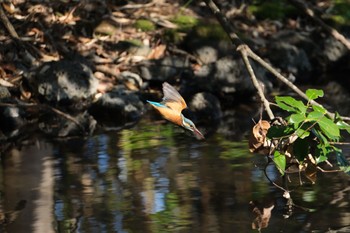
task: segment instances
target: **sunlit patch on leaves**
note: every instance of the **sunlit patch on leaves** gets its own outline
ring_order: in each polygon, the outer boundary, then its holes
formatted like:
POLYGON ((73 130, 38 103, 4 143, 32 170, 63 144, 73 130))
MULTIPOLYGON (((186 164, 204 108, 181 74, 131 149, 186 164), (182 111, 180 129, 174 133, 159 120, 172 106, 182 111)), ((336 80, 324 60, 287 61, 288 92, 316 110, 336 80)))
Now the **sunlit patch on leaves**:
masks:
POLYGON ((341 131, 346 131, 350 134, 350 125, 343 121, 338 114, 331 118, 324 107, 318 104, 312 104, 314 100, 324 95, 323 90, 309 89, 305 93, 309 100, 306 104, 290 96, 277 96, 275 99, 278 107, 290 113, 285 119, 275 122, 271 122, 268 128, 263 128, 261 123, 266 121, 261 120, 254 126, 250 142, 250 151, 267 155, 273 156, 272 160, 281 174, 284 175, 287 168, 296 163, 299 164, 299 172, 303 170, 305 175, 313 184, 316 180, 316 174, 320 163, 328 162, 331 156, 336 156, 338 163, 339 169, 350 175, 350 164, 343 155, 341 150, 334 145, 341 140, 341 131))

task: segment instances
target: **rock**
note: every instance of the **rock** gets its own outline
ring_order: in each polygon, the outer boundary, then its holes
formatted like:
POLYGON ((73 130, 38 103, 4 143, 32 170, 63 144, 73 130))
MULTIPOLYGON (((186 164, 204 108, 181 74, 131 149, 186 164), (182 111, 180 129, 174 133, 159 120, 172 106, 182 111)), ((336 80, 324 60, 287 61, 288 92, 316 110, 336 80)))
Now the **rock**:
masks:
POLYGON ((128 122, 134 122, 140 119, 144 111, 144 105, 139 98, 133 91, 126 90, 124 86, 117 86, 111 91, 106 93, 99 98, 91 107, 89 111, 100 124, 104 124, 115 125, 120 126, 128 122))
POLYGON ((18 136, 21 130, 27 123, 27 119, 28 115, 26 111, 17 103, 19 102, 14 99, 13 99, 7 98, 9 99, 1 99, 1 103, 4 104, 0 106, 0 130, 1 134, 5 136, 7 138, 12 138, 18 136))
POLYGON ((139 70, 142 78, 147 80, 158 81, 164 82, 165 81, 172 79, 177 76, 185 72, 190 70, 190 64, 184 59, 180 57, 174 56, 168 56, 163 58, 154 60, 146 60, 140 63, 138 67, 139 70))
POLYGON ((290 73, 286 75, 297 77, 296 78, 298 82, 305 82, 309 81, 314 72, 316 68, 318 68, 316 59, 318 59, 316 53, 319 47, 311 37, 310 32, 297 32, 290 30, 282 30, 271 37, 267 43, 266 52, 261 56, 268 58, 275 67, 281 70, 280 73, 290 73))
POLYGON ((323 48, 318 52, 320 52, 320 56, 324 58, 327 62, 333 62, 337 61, 341 58, 347 53, 348 53, 348 49, 342 43, 331 36, 330 36, 324 41, 323 46, 323 48))
POLYGON ((284 72, 290 73, 297 77, 301 76, 308 77, 312 71, 312 67, 309 58, 304 49, 298 47, 287 42, 281 41, 276 41, 268 47, 268 56, 269 60, 284 72))
POLYGON ((324 98, 327 102, 327 104, 326 108, 333 112, 337 112, 342 115, 346 116, 350 114, 350 94, 348 89, 342 85, 337 82, 333 81, 331 81, 323 88, 325 94, 324 98))
POLYGON ((221 105, 219 99, 215 96, 210 93, 205 92, 201 92, 194 95, 189 103, 189 108, 193 111, 196 116, 197 122, 205 122, 211 124, 211 123, 219 121, 222 116, 221 105))
POLYGON ((97 91, 99 81, 94 76, 90 68, 82 62, 77 61, 61 60, 62 61, 57 61, 45 63, 33 72, 27 77, 31 88, 34 92, 44 102, 50 103, 54 105, 63 106, 71 106, 73 109, 78 110, 85 109, 90 103, 97 91))
POLYGON ((41 118, 38 124, 39 129, 44 133, 52 137, 62 137, 87 135, 91 135, 94 131, 96 126, 96 120, 86 111, 84 112, 78 113, 74 115, 69 115, 73 119, 68 119, 60 115, 55 114, 53 115, 47 115, 41 118))
MULTIPOLYGON (((243 95, 246 97, 251 96, 255 93, 255 88, 254 88, 249 75, 241 58, 240 57, 226 56, 213 63, 203 66, 195 72, 195 79, 194 79, 197 84, 199 89, 203 91, 207 91, 213 93, 217 93, 217 96, 225 97, 234 95, 238 96, 243 95)), ((266 75, 266 71, 259 66, 256 66, 252 61, 252 65, 256 75, 265 85, 266 87, 270 87, 271 83, 267 80, 266 75)))
POLYGON ((196 49, 195 53, 197 54, 199 60, 205 64, 208 64, 217 61, 218 57, 218 53, 217 49, 214 48, 210 46, 201 46, 200 48, 196 49))

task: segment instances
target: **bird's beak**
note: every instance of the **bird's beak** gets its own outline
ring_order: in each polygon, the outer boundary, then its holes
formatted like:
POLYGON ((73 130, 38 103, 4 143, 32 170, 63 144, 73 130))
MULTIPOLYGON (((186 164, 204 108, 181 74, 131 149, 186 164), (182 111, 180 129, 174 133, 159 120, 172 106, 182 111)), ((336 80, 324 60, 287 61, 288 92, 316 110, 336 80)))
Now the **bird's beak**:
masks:
POLYGON ((194 134, 195 134, 196 138, 201 140, 205 139, 205 138, 201 132, 196 128, 194 126, 193 130, 194 134))

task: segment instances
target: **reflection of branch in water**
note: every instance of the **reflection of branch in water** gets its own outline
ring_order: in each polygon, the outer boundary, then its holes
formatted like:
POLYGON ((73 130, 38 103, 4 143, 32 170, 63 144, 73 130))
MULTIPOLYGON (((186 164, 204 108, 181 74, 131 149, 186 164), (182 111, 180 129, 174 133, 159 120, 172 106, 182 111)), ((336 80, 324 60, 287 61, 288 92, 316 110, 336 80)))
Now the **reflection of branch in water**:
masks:
POLYGON ((270 179, 267 173, 267 167, 270 163, 272 160, 269 159, 269 160, 266 164, 264 168, 264 172, 265 176, 270 182, 271 183, 276 187, 280 189, 286 193, 287 191, 289 194, 289 191, 280 186, 270 179))
POLYGON ((287 201, 286 205, 287 209, 287 213, 283 216, 286 218, 289 218, 293 213, 293 207, 296 208, 298 208, 304 211, 310 212, 311 210, 308 208, 300 206, 294 203, 290 195, 291 191, 286 189, 281 186, 277 184, 273 181, 271 180, 267 173, 267 167, 270 163, 272 160, 269 159, 269 160, 266 164, 263 170, 264 170, 265 177, 276 187, 281 190, 284 191, 283 196, 287 201))
POLYGON ((24 208, 25 208, 26 204, 26 200, 22 200, 18 202, 14 210, 6 212, 7 213, 0 213, 0 224, 3 225, 7 225, 13 222, 19 215, 24 208))

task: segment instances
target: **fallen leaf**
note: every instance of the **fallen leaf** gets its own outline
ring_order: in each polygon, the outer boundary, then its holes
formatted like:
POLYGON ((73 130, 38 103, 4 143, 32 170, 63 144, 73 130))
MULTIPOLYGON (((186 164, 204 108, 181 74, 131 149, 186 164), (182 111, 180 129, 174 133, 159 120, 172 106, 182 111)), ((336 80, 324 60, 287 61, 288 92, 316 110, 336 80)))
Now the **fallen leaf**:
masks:
POLYGON ((165 51, 166 49, 166 45, 160 44, 162 45, 159 45, 152 49, 150 53, 148 54, 147 58, 150 59, 158 59, 164 56, 165 51))
POLYGON ((266 141, 266 136, 267 132, 270 127, 270 123, 268 121, 264 120, 261 120, 253 127, 249 141, 249 148, 250 152, 257 152, 261 149, 265 149, 263 148, 261 148, 264 144, 266 141))

